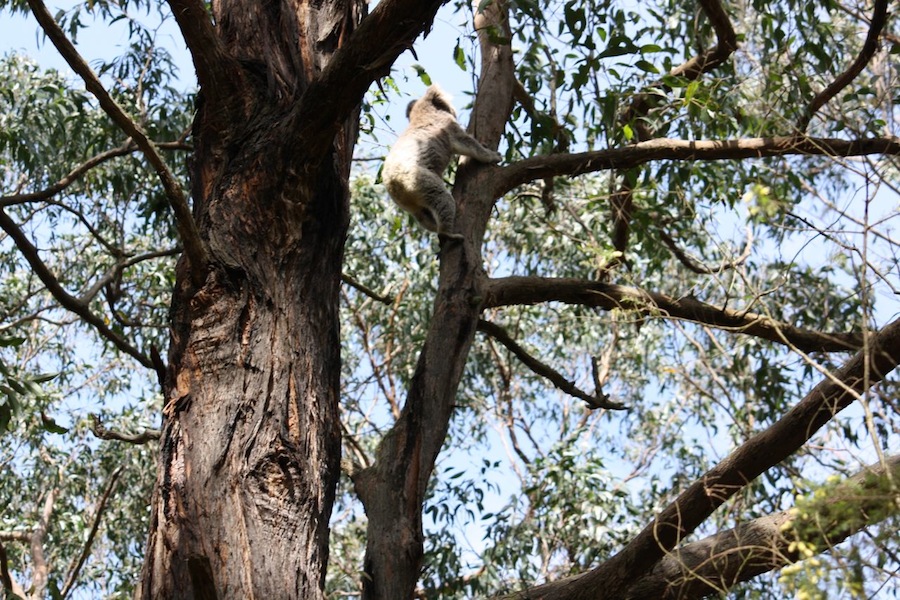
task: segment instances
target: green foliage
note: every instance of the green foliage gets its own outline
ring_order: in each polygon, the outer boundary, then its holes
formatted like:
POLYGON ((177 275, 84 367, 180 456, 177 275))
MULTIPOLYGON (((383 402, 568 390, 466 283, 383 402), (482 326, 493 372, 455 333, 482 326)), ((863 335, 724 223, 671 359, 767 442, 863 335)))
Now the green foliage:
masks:
MULTIPOLYGON (((589 569, 615 553, 668 501, 729 451, 788 410, 846 355, 810 354, 727 329, 679 320, 634 299, 611 311, 561 303, 495 308, 484 313, 529 352, 589 392, 594 392, 594 364, 605 364, 601 390, 629 407, 626 412, 590 411, 525 367, 501 342, 480 333, 465 369, 450 429, 425 505, 426 555, 420 587, 427 597, 483 597, 589 569)), ((896 164, 876 159, 854 163, 788 157, 711 163, 660 161, 621 171, 527 184, 497 201, 482 250, 487 275, 570 277, 611 283, 739 311, 822 332, 858 331, 882 323, 896 311, 898 259, 892 201, 873 194, 896 179, 896 164), (618 248, 612 196, 626 187, 630 194, 627 245, 618 248)), ((505 134, 506 160, 627 145, 653 137, 719 140, 792 134, 809 100, 855 58, 861 24, 831 2, 767 1, 726 5, 742 46, 738 54, 698 80, 672 70, 717 43, 712 26, 692 2, 511 1, 516 74, 534 107, 517 103, 505 134)), ((82 549, 99 499, 115 470, 124 466, 76 589, 86 597, 125 598, 139 576, 154 469, 154 448, 96 440, 90 433, 89 411, 113 428, 136 431, 157 424, 161 404, 154 377, 57 305, 9 238, 1 238, 0 263, 0 532, 32 529, 52 489, 58 493, 46 545, 51 548, 51 589, 61 589, 70 562, 82 549)), ((73 169, 126 141, 78 82, 15 54, 0 60, 0 177, 4 209, 26 232, 61 285, 143 352, 165 348, 176 247, 174 227, 156 177, 130 149, 101 161, 46 198, 7 200, 63 181, 73 169)), ((372 162, 391 141, 384 130, 402 128, 406 74, 395 73, 368 96, 362 108, 359 168, 354 173, 341 305, 343 349, 341 405, 347 463, 364 462, 400 412, 429 325, 439 267, 437 241, 389 201, 372 162)), ((78 4, 59 17, 71 36, 85 36, 94 21, 124 28, 127 42, 114 57, 93 65, 117 98, 165 150, 177 178, 187 181, 184 156, 194 97, 178 79, 171 54, 159 45, 167 18, 159 3, 95 1, 78 4)), ((890 378, 867 399, 871 414, 852 411, 722 509, 698 536, 789 506, 799 474, 853 471, 847 456, 868 453, 872 444, 898 447, 897 381, 890 378)), ((731 593, 736 598, 772 598, 795 594, 896 594, 896 523, 890 519, 830 554, 785 575, 785 584, 751 583, 731 593)), ((896 68, 886 63, 866 72, 812 122, 809 133, 839 137, 873 136, 896 126, 889 84, 896 68)), ((348 478, 340 482, 332 529, 328 591, 335 598, 358 593, 367 522, 348 478)), ((464 74, 475 70, 474 31, 459 31, 444 51, 464 74)), ((822 533, 855 519, 853 502, 830 505, 827 521, 809 525, 822 533)), ((27 547, 6 544, 15 576, 28 575, 27 547)), ((428 85, 434 75, 423 55, 411 75, 428 85)), ((795 548, 800 553, 825 549, 803 535, 795 548)))

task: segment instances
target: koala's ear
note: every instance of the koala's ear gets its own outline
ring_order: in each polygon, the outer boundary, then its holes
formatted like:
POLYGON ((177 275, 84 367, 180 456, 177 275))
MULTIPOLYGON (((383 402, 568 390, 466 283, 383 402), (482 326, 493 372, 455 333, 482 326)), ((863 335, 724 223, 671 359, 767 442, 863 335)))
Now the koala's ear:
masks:
POLYGON ((406 115, 409 120, 411 113, 417 101, 415 100, 414 100, 410 102, 409 103, 406 110, 406 115))

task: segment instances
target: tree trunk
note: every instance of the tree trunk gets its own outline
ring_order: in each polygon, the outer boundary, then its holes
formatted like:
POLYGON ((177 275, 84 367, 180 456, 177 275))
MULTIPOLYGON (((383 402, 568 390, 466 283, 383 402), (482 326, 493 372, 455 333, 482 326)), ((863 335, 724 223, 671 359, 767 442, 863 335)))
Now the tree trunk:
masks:
MULTIPOLYGON (((481 247, 494 200, 488 189, 494 167, 461 160, 454 184, 454 196, 458 205, 457 225, 467 238, 461 243, 442 243, 440 275, 433 314, 400 417, 379 445, 374 465, 354 475, 354 485, 368 516, 362 597, 366 600, 394 600, 412 598, 421 573, 423 554, 422 512, 427 489, 438 454, 444 442, 455 407, 456 394, 475 335, 485 295, 485 278, 481 247)), ((481 43, 482 63, 476 100, 468 130, 491 148, 497 148, 511 110, 514 81, 512 49, 509 44, 498 40, 511 39, 507 1, 501 1, 485 6, 475 2, 475 23, 481 43)))
POLYGON ((192 47, 202 88, 193 133, 195 152, 192 165, 194 216, 210 258, 207 266, 180 261, 171 312, 172 326, 159 463, 150 534, 139 598, 322 598, 328 551, 328 527, 339 470, 340 440, 338 405, 340 372, 338 302, 343 244, 348 224, 348 179, 356 113, 313 161, 302 151, 304 140, 296 138, 296 102, 348 29, 332 28, 359 4, 339 1, 308 6, 299 1, 272 5, 240 1, 214 6, 216 28, 179 18, 187 39, 196 26, 201 37, 213 30, 220 61, 205 78, 199 47, 192 47), (235 96, 224 99, 211 93, 203 82, 227 82, 235 96))

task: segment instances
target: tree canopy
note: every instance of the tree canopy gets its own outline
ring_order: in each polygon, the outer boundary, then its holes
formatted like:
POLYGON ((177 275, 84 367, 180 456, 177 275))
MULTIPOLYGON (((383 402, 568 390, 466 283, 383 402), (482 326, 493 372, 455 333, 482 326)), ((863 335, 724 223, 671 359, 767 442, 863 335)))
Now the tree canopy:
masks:
POLYGON ((287 2, 265 8, 251 2, 89 0, 55 11, 40 0, 2 2, 5 18, 24 13, 66 61, 63 71, 10 49, 0 59, 0 578, 7 597, 240 597, 487 598, 856 598, 897 597, 900 416, 895 368, 900 361, 898 201, 897 27, 885 0, 871 2, 774 0, 627 3, 587 1, 422 2, 418 0, 287 2), (498 166, 463 159, 446 174, 465 242, 440 241, 391 203, 380 180, 380 161, 406 124, 402 109, 433 81, 453 90, 464 127, 505 157, 498 166), (90 39, 111 26, 125 31, 124 42, 90 58, 90 39), (177 71, 186 45, 195 73, 177 71))

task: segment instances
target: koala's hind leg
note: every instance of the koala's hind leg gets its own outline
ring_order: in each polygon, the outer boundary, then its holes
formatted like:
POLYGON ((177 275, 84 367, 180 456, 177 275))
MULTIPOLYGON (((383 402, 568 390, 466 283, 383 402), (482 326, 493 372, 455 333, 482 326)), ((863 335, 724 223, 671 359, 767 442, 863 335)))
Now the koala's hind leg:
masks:
POLYGON ((455 201, 450 193, 446 188, 441 178, 429 172, 428 176, 420 178, 419 185, 419 191, 423 206, 413 214, 421 225, 427 229, 435 232, 441 237, 445 237, 449 239, 463 239, 462 235, 454 232, 456 211, 455 206, 455 201))

